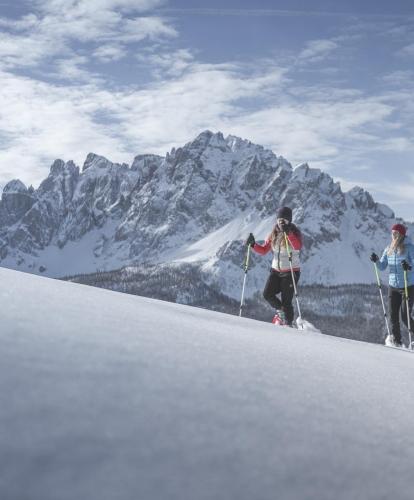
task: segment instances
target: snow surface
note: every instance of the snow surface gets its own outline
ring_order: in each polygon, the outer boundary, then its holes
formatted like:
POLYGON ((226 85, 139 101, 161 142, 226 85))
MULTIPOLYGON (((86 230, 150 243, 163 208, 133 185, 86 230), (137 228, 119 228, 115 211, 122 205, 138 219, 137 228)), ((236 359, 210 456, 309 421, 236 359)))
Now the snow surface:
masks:
POLYGON ((122 294, 3 269, 0 273, 2 311, 0 361, 0 498, 6 500, 95 500, 295 499, 413 499, 414 422, 414 358, 411 353, 319 334, 299 331, 205 310, 122 294))

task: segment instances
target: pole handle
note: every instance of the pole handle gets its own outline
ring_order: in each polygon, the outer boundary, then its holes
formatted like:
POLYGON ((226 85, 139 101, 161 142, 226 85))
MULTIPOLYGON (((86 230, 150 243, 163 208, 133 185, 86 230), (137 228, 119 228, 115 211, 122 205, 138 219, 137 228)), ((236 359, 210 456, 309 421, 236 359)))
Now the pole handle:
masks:
POLYGON ((244 299, 246 280, 248 271, 250 256, 251 248, 249 244, 247 250, 243 266, 244 268, 244 278, 243 283, 241 300, 240 304, 239 315, 241 318, 244 304, 244 299))
POLYGON ((391 334, 389 326, 387 314, 384 301, 381 285, 381 283, 378 271, 377 263, 373 262, 374 267, 376 275, 377 283, 380 295, 384 316, 388 336, 391 336, 391 334))
POLYGON ((286 249, 288 253, 290 266, 291 273, 291 277, 294 289, 294 294, 296 301, 298 311, 298 315, 300 319, 302 318, 298 295, 293 267, 292 258, 292 252, 290 249, 290 244, 285 231, 284 233, 285 243, 286 249))
POLYGON ((380 279, 378 271, 377 263, 375 262, 373 262, 374 267, 376 275, 378 287, 379 286, 380 288, 381 284, 380 279))
POLYGON ((248 272, 248 268, 250 259, 251 247, 249 244, 248 246, 245 258, 243 265, 243 267, 246 274, 248 272))

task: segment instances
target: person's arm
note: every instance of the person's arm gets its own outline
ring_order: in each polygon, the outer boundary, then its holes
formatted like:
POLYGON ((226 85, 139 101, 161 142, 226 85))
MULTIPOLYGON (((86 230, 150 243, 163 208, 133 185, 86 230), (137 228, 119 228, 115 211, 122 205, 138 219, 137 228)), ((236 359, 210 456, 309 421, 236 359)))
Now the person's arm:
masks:
POLYGON ((264 255, 268 253, 271 249, 271 242, 270 238, 267 238, 264 243, 264 245, 261 245, 257 243, 255 243, 253 247, 252 247, 255 252, 261 255, 264 255))
POLYGON ((409 264, 414 267, 414 245, 411 245, 411 243, 408 247, 408 259, 407 259, 409 264))
POLYGON ((377 264, 378 269, 382 271, 386 269, 388 265, 388 256, 387 252, 388 250, 388 246, 384 251, 381 258, 377 261, 376 266, 377 264))
POLYGON ((301 250, 302 246, 302 236, 300 232, 296 232, 290 231, 292 232, 287 233, 287 236, 289 243, 294 250, 301 250))

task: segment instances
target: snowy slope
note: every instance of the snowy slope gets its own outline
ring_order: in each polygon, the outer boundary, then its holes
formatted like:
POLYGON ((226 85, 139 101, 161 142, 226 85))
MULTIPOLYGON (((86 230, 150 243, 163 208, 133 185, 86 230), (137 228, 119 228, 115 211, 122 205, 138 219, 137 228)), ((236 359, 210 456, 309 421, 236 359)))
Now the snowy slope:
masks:
POLYGON ((0 498, 10 500, 144 500, 315 499, 412 499, 413 484, 414 436, 411 431, 414 414, 414 356, 409 353, 322 335, 286 330, 250 320, 199 309, 62 282, 2 269, 0 275, 2 308, 0 366, 0 498))

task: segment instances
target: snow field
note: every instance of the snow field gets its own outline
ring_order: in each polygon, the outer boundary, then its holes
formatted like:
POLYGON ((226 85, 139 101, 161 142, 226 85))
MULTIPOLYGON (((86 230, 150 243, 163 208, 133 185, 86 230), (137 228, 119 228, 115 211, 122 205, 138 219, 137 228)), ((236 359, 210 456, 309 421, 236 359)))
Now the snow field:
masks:
POLYGON ((0 273, 2 313, 0 337, 0 499, 27 500, 247 499, 412 499, 413 486, 414 437, 413 356, 405 352, 307 331, 303 332, 205 310, 107 291, 3 269, 0 273))

